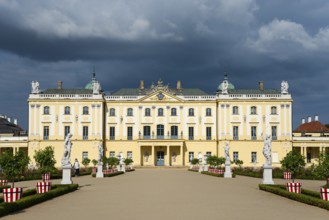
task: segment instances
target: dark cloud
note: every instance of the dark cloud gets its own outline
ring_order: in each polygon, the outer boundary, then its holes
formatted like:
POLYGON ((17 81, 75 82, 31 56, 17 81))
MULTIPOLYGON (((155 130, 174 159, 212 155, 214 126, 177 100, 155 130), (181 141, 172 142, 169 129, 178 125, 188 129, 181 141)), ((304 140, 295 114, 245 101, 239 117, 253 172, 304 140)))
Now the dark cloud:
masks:
POLYGON ((288 80, 294 100, 294 126, 297 126, 302 116, 319 114, 323 122, 329 122, 329 116, 326 111, 328 89, 329 33, 328 24, 329 16, 326 9, 329 5, 325 0, 307 1, 270 1, 236 0, 232 1, 216 0, 194 1, 186 0, 176 1, 172 0, 157 2, 148 0, 140 1, 101 1, 97 4, 87 1, 81 1, 78 5, 69 1, 42 1, 0 1, 0 74, 3 84, 0 88, 1 112, 19 118, 25 128, 27 124, 27 100, 31 80, 39 80, 42 88, 56 87, 56 80, 64 80, 64 87, 83 87, 90 79, 93 66, 96 66, 97 76, 104 90, 110 92, 125 87, 137 87, 140 79, 145 79, 147 86, 161 78, 173 86, 177 80, 183 80, 183 87, 198 87, 210 93, 214 93, 226 70, 232 83, 238 88, 256 88, 261 80, 265 82, 265 87, 279 89, 281 80, 288 80))

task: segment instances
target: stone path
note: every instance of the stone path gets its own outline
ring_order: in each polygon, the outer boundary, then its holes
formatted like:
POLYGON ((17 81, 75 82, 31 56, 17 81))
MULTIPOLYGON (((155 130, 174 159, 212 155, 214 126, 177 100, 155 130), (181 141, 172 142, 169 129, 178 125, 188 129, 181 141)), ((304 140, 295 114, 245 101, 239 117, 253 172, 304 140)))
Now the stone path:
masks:
MULTIPOLYGON (((95 219, 137 220, 142 219, 170 220, 231 219, 255 220, 288 219, 305 219, 320 220, 329 219, 329 211, 310 206, 258 190, 258 185, 262 179, 238 176, 234 179, 219 178, 186 171, 186 169, 138 169, 135 171, 111 178, 97 179, 89 177, 74 178, 73 181, 81 185, 80 190, 54 199, 5 217, 3 219, 17 220, 22 219, 45 219, 49 220, 68 219, 74 220, 95 219)), ((310 188, 317 189, 324 182, 318 181, 301 181, 310 188)), ((35 185, 35 181, 20 182, 18 185, 31 186, 35 185)), ((277 183, 285 182, 282 180, 273 180, 277 183)), ((54 184, 60 180, 54 180, 54 184)))

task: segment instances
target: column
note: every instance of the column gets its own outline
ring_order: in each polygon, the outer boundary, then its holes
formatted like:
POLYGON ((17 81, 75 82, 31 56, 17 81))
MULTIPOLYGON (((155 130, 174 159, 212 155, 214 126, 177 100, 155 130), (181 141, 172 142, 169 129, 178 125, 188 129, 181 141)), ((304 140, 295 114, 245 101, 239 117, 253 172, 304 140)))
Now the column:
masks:
POLYGON ((165 164, 166 166, 170 166, 170 147, 171 146, 167 145, 167 157, 165 159, 165 164))
POLYGON ((151 163, 153 163, 150 165, 154 166, 155 164, 155 148, 154 150, 155 146, 153 144, 151 148, 153 149, 151 149, 152 151, 151 163))
POLYGON ((181 159, 182 161, 181 160, 182 164, 180 165, 184 166, 184 158, 183 145, 180 146, 181 159))

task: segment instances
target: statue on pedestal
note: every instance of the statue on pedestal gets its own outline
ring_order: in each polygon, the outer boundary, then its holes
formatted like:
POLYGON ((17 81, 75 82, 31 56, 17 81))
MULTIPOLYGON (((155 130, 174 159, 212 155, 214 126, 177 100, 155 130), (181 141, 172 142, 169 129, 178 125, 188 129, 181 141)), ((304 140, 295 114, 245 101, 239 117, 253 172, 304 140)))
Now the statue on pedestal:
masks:
POLYGON ((64 153, 62 159, 62 166, 69 165, 70 165, 70 158, 72 145, 71 138, 73 136, 70 132, 66 137, 64 143, 64 153))
POLYGON ((199 164, 203 164, 202 163, 203 156, 201 152, 198 153, 199 164))
POLYGON ((102 164, 103 154, 103 148, 102 144, 99 144, 98 147, 98 153, 99 151, 98 158, 98 163, 101 164, 102 164))
POLYGON ((32 81, 31 84, 31 93, 34 94, 39 94, 40 93, 39 82, 37 81, 32 81))
POLYGON ((271 146, 271 139, 270 135, 266 135, 264 142, 263 153, 263 154, 265 158, 265 164, 263 165, 271 166, 272 164, 271 146))
POLYGON ((226 143, 225 150, 225 156, 226 162, 224 163, 230 163, 230 157, 229 153, 230 147, 228 143, 226 143))

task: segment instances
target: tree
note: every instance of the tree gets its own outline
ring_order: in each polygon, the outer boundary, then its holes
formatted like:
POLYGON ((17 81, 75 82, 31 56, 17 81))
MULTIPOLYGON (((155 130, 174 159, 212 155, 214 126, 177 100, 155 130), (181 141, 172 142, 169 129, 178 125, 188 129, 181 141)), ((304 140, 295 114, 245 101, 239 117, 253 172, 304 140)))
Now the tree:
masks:
POLYGON ((241 160, 236 160, 232 162, 240 167, 239 168, 240 170, 243 164, 243 161, 241 160))
POLYGON ((94 166, 95 167, 98 163, 99 162, 95 159, 93 159, 92 162, 94 166))
POLYGON ((195 158, 194 157, 191 161, 191 164, 194 165, 198 164, 199 163, 199 159, 195 158))
POLYGON ((107 163, 108 163, 111 169, 113 169, 111 168, 119 164, 120 160, 118 158, 114 157, 111 157, 107 159, 107 163))
POLYGON ((326 178, 326 188, 329 188, 329 153, 320 153, 319 155, 318 164, 315 168, 315 173, 318 177, 322 178, 326 178))
POLYGON ((54 155, 54 149, 52 146, 48 146, 44 149, 36 150, 34 156, 34 158, 38 166, 41 173, 48 173, 54 170, 55 170, 55 166, 56 162, 54 155))
POLYGON ((85 167, 86 168, 89 164, 91 160, 88 158, 83 158, 82 163, 85 167))
POLYGON ((207 158, 207 162, 210 166, 214 167, 218 168, 217 167, 222 165, 223 164, 224 164, 226 159, 224 157, 210 156, 208 157, 207 158))
POLYGON ((133 161, 131 158, 127 158, 123 161, 127 167, 129 165, 134 162, 133 161))
POLYGON ((18 174, 23 174, 27 168, 30 159, 29 158, 24 152, 20 150, 14 155, 12 151, 6 150, 0 157, 0 165, 3 170, 3 175, 4 173, 5 178, 12 181, 12 187, 14 187, 14 182, 15 176, 20 175, 18 174))
POLYGON ((300 173, 306 164, 305 161, 305 157, 295 150, 291 151, 280 161, 280 162, 282 166, 282 169, 285 171, 291 172, 292 180, 294 183, 294 179, 298 173, 300 173))

